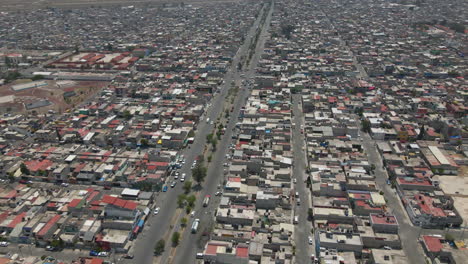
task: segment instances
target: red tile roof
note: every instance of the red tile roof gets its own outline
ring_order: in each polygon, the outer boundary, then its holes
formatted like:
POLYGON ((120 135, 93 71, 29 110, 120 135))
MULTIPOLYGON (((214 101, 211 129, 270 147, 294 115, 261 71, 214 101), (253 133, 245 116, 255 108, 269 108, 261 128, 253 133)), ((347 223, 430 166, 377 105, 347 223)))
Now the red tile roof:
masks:
POLYGON ((50 229, 51 228, 60 220, 61 216, 60 215, 56 215, 51 219, 50 219, 44 227, 39 231, 38 236, 44 236, 50 229))
POLYGON ((78 206, 78 205, 81 201, 81 199, 73 199, 68 205, 69 208, 73 208, 77 206, 78 206))
POLYGON ((27 166, 29 170, 35 172, 41 170, 46 170, 54 163, 50 160, 45 159, 45 160, 40 161, 36 160, 26 161, 24 162, 26 166, 27 166))
POLYGON ((440 238, 432 236, 424 236, 422 237, 428 251, 435 252, 439 252, 442 250, 443 246, 440 240, 440 238))
POLYGON ((10 222, 8 226, 9 228, 13 228, 17 226, 16 225, 23 221, 23 219, 26 215, 25 211, 24 213, 22 213, 18 215, 10 222))
POLYGON ((136 209, 138 204, 134 202, 125 200, 116 197, 108 196, 110 195, 105 195, 102 200, 102 202, 107 204, 111 204, 117 207, 123 208, 131 210, 135 210, 136 209))
POLYGON ((244 258, 248 258, 249 253, 248 251, 248 247, 238 246, 236 249, 236 256, 239 257, 244 258))
POLYGON ((217 249, 218 245, 214 244, 208 244, 206 249, 205 251, 205 255, 216 255, 217 251, 217 249))
POLYGON ((374 214, 370 214, 371 220, 373 224, 388 225, 398 225, 397 221, 395 217, 395 216, 390 215, 374 214))

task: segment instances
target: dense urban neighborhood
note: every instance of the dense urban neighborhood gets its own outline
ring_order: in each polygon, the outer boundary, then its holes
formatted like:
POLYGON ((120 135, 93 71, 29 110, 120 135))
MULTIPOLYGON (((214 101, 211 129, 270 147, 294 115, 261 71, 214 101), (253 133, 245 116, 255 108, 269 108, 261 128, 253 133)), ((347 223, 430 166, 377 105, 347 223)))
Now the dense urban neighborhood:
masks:
POLYGON ((82 264, 223 263, 230 264, 301 263, 340 264, 466 263, 468 253, 468 153, 468 60, 467 1, 405 0, 264 0, 163 2, 159 1, 41 1, 19 0, 0 4, 0 264, 22 264, 71 263, 82 264))

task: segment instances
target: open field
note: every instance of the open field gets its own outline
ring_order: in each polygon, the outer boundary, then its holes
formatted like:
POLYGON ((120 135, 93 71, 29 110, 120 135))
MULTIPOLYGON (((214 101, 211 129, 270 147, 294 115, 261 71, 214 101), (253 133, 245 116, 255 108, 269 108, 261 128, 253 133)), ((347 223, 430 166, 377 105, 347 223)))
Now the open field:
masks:
POLYGON ((50 104, 40 107, 29 109, 29 111, 34 110, 39 113, 44 113, 49 110, 53 110, 58 112, 62 112, 79 104, 99 91, 109 83, 107 82, 75 81, 63 81, 41 80, 44 84, 40 86, 32 86, 29 88, 18 90, 14 90, 13 87, 20 85, 26 85, 30 83, 35 83, 30 80, 22 79, 6 85, 0 86, 0 113, 7 112, 27 112, 28 110, 25 106, 37 103, 41 101, 48 101, 50 104), (67 93, 71 96, 64 97, 67 93))

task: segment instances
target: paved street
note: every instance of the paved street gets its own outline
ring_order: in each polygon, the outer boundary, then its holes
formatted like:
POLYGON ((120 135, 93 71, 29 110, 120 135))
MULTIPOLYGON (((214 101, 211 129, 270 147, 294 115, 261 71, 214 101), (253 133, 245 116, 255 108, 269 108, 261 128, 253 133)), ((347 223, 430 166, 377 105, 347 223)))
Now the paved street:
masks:
MULTIPOLYGON (((197 213, 195 217, 201 220, 199 230, 196 234, 192 234, 190 228, 186 229, 183 235, 183 239, 181 243, 177 248, 177 252, 173 261, 168 263, 194 263, 195 259, 196 253, 202 251, 205 245, 200 243, 202 237, 203 230, 212 228, 214 218, 214 214, 219 202, 219 197, 214 196, 218 183, 222 182, 224 178, 216 179, 224 174, 222 165, 225 161, 225 156, 229 151, 229 145, 231 142, 231 137, 234 131, 241 108, 249 96, 250 92, 247 88, 239 89, 238 96, 234 104, 234 109, 231 114, 231 118, 227 125, 226 133, 218 145, 217 151, 211 164, 208 171, 207 180, 205 181, 203 193, 200 197, 204 197, 207 193, 213 197, 208 207, 202 207, 202 199, 198 199, 196 206, 197 213)), ((255 66, 260 58, 267 35, 266 34, 273 8, 273 5, 270 10, 266 10, 269 14, 263 28, 253 57, 247 71, 244 72, 245 76, 241 77, 242 72, 235 72, 233 76, 234 80, 248 79, 254 77, 255 73, 255 66)), ((250 43, 247 39, 252 39, 255 35, 256 29, 263 14, 260 14, 246 39, 246 43, 250 43)), ((248 54, 248 45, 244 45, 239 53, 244 54, 248 54)), ((192 222, 188 223, 190 227, 192 222)))
POLYGON ((292 140, 294 157, 293 172, 294 177, 297 181, 297 183, 294 187, 295 191, 299 192, 299 195, 301 203, 299 206, 295 205, 295 215, 299 216, 299 220, 295 230, 296 258, 297 263, 307 263, 310 261, 310 257, 314 249, 314 245, 310 245, 308 240, 309 236, 313 238, 313 234, 311 232, 312 226, 310 221, 308 221, 308 209, 312 207, 310 191, 306 187, 305 179, 306 159, 304 148, 305 144, 305 140, 303 134, 301 134, 301 129, 303 125, 303 116, 300 102, 301 100, 300 95, 292 95, 293 122, 295 123, 293 130, 292 140))
MULTIPOLYGON (((135 260, 123 260, 123 263, 153 263, 153 253, 154 247, 157 241, 162 238, 166 239, 166 250, 160 258, 159 262, 163 263, 168 259, 171 249, 170 236, 164 237, 167 231, 172 229, 171 220, 177 207, 177 196, 183 192, 182 184, 178 183, 176 187, 165 193, 161 192, 156 199, 156 206, 161 208, 158 216, 151 216, 143 231, 138 238, 131 253, 135 255, 135 260)), ((230 132, 236 123, 234 117, 229 124, 226 134, 218 144, 218 150, 224 155, 215 155, 212 164, 216 164, 215 168, 210 167, 201 192, 196 203, 196 213, 195 218, 199 218, 203 221, 199 230, 203 230, 205 224, 212 216, 215 203, 212 200, 210 206, 204 209, 211 212, 209 216, 200 211, 203 198, 207 193, 213 196, 217 186, 220 182, 217 178, 220 174, 219 170, 228 146, 230 142, 230 132)), ((254 24, 239 51, 234 58, 230 70, 227 74, 221 92, 215 96, 212 101, 211 106, 207 111, 206 117, 214 121, 223 110, 225 99, 231 86, 232 80, 239 80, 239 74, 236 69, 238 63, 241 57, 247 54, 249 49, 250 40, 254 37, 261 15, 259 15, 257 20, 254 24)), ((179 172, 188 174, 186 180, 190 180, 191 174, 191 170, 190 166, 197 156, 203 153, 206 141, 206 136, 212 132, 214 126, 204 121, 201 121, 196 132, 195 140, 191 147, 184 152, 186 163, 179 172)), ((186 257, 194 258, 196 250, 194 240, 186 238, 185 233, 178 250, 185 253, 177 256, 183 255, 181 263, 187 263, 186 257)), ((245 88, 235 105, 235 112, 231 113, 233 116, 237 116, 241 103, 247 97, 247 92, 245 88)), ((246 76, 253 76, 254 72, 251 69, 246 76)), ((256 54, 253 61, 258 61, 260 55, 256 54)), ((187 224, 190 227, 193 219, 187 224)), ((259 47, 257 51, 262 50, 259 47)), ((186 233, 189 233, 189 227, 186 233)))
POLYGON ((387 204, 391 211, 396 217, 399 223, 400 232, 399 232, 403 248, 411 263, 423 263, 424 255, 421 248, 418 244, 418 236, 420 232, 420 228, 412 225, 394 189, 389 185, 385 183, 388 177, 386 171, 382 170, 383 166, 381 158, 376 148, 375 141, 366 133, 361 133, 362 141, 365 150, 368 155, 369 162, 376 165, 375 174, 376 178, 375 180, 380 190, 384 191, 384 197, 386 198, 387 204))

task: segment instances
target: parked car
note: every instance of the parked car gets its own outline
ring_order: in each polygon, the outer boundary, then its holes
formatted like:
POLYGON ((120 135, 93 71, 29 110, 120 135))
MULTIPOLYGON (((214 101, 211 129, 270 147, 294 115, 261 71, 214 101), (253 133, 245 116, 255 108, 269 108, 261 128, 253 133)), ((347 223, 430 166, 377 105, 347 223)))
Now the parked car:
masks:
POLYGON ((163 192, 167 192, 168 188, 167 185, 165 185, 162 190, 163 192))
POLYGON ((311 246, 313 244, 313 240, 312 237, 309 236, 308 238, 308 242, 311 246))
POLYGON ((0 247, 5 247, 9 246, 10 243, 5 241, 1 241, 3 242, 0 242, 0 247))
POLYGON ((57 251, 58 249, 58 248, 51 246, 47 246, 46 249, 46 251, 57 251))
POLYGON ((89 254, 91 256, 98 256, 99 254, 99 252, 92 250, 91 250, 89 254))
POLYGON ((125 259, 132 259, 135 257, 133 255, 127 254, 122 257, 125 259))
POLYGON ((175 187, 177 182, 175 181, 173 181, 171 185, 172 189, 173 188, 175 187))
POLYGON ((108 257, 109 255, 109 253, 104 251, 103 252, 99 252, 98 255, 100 257, 108 257))

